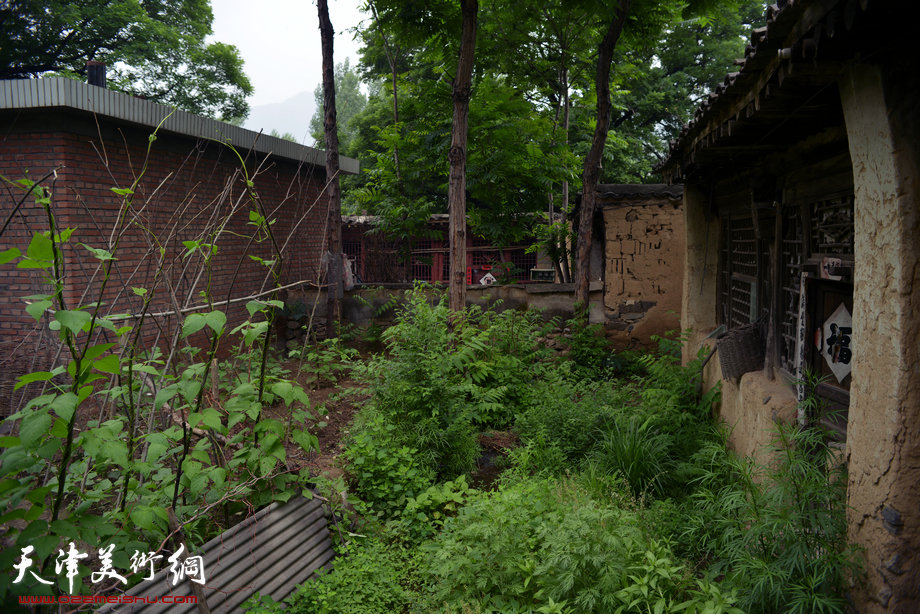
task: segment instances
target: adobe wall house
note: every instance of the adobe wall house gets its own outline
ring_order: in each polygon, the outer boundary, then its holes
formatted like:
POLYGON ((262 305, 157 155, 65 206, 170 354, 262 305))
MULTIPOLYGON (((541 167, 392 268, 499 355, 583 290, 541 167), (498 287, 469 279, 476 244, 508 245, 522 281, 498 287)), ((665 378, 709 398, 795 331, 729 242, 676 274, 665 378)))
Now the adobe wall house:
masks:
MULTIPOLYGON (((79 243, 107 249, 124 199, 111 188, 127 189, 146 164, 146 173, 137 187, 111 278, 105 292, 105 311, 136 313, 142 301, 130 288, 143 288, 154 296, 151 313, 175 311, 170 292, 175 292, 181 309, 201 304, 199 292, 209 286, 215 301, 231 298, 232 303, 215 306, 228 312, 228 331, 247 315, 243 298, 271 288, 267 267, 249 257, 274 258, 275 251, 251 222, 249 213, 254 207, 241 172, 242 164, 231 144, 243 159, 261 208, 270 220, 283 255, 279 281, 285 285, 318 282, 325 243, 326 198, 321 196, 325 183, 324 152, 91 85, 64 78, 0 81, 0 175, 13 182, 27 175, 52 190, 54 216, 59 227, 77 229, 64 253, 67 306, 82 304, 99 288, 98 262, 79 243), (189 262, 184 241, 216 242, 217 252, 208 275, 199 276, 189 262), (156 274, 160 246, 166 266, 161 276, 156 274), (156 129, 156 137, 147 153, 150 136, 156 129), (219 234, 214 222, 225 220, 219 234)), ((38 270, 0 265, 0 415, 5 415, 16 405, 10 390, 20 374, 43 369, 56 352, 46 321, 38 325, 26 312, 23 297, 48 290, 38 270)), ((13 216, 9 216, 25 192, 0 181, 0 225, 9 222, 0 238, 0 251, 15 247, 25 254, 33 233, 48 229, 44 210, 28 197, 13 216)), ((147 319, 144 329, 147 345, 168 340, 182 319, 169 314, 147 319)), ((341 172, 357 173, 358 161, 341 158, 341 172)))
MULTIPOLYGON (((764 430, 775 420, 796 418, 796 393, 790 382, 805 365, 829 376, 821 394, 848 413, 837 425, 848 466, 849 537, 866 549, 868 584, 852 594, 858 612, 920 612, 920 241, 920 86, 910 2, 867 0, 789 0, 769 8, 767 26, 755 32, 741 66, 710 97, 673 145, 663 169, 670 182, 684 182, 687 252, 684 276, 682 325, 694 331, 685 359, 721 324, 731 331, 763 316, 766 368, 746 373, 737 381, 723 381, 722 417, 735 427, 731 442, 742 453, 755 453, 768 441, 764 430)), ((713 360, 704 373, 708 386, 721 379, 718 360, 713 360)))

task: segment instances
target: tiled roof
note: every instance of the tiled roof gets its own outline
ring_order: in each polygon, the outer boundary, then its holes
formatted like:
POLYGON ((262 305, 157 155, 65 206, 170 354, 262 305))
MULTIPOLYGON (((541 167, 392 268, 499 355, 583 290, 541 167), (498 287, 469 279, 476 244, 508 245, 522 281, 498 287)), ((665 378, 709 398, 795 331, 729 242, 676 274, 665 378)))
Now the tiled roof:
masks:
POLYGON ((872 53, 888 42, 883 24, 889 22, 899 9, 911 4, 905 0, 781 0, 767 9, 765 26, 753 30, 743 58, 735 61, 737 70, 728 74, 696 111, 694 117, 671 143, 668 157, 659 167, 668 183, 682 181, 693 169, 730 156, 761 155, 781 146, 783 139, 810 126, 829 126, 841 119, 836 85, 844 69, 844 63, 860 51, 872 53))
POLYGON ((601 200, 608 199, 661 199, 678 200, 682 199, 683 185, 655 184, 598 184, 597 189, 598 196, 601 200))

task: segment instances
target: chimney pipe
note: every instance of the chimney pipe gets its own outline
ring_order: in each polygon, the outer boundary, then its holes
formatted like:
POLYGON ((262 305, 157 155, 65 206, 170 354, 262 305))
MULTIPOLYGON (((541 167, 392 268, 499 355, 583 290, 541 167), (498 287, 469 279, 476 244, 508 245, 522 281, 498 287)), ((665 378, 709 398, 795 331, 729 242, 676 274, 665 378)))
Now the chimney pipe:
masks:
POLYGON ((106 66, 103 62, 95 61, 89 61, 86 63, 87 73, 87 80, 90 85, 95 85, 104 88, 106 87, 106 66))

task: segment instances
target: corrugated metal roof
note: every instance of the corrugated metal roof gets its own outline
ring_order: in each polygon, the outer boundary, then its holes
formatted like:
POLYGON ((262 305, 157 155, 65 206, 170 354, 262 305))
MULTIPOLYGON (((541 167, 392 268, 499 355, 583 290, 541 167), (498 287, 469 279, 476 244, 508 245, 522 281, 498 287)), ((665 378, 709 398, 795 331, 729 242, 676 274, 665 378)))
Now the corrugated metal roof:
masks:
MULTIPOLYGON (((238 612, 242 603, 256 592, 280 600, 313 575, 316 570, 329 564, 334 555, 326 520, 326 511, 320 499, 297 496, 283 504, 273 504, 214 538, 193 554, 203 554, 206 583, 202 588, 210 611, 215 614, 238 612)), ((163 568, 151 580, 143 582, 127 592, 127 596, 144 597, 151 602, 156 597, 193 595, 189 579, 184 579, 174 587, 168 566, 162 566, 165 557, 159 562, 163 568)), ((106 605, 100 612, 130 614, 161 612, 167 606, 169 612, 196 614, 198 610, 196 604, 135 603, 106 605)))
MULTIPOLYGON (((196 115, 108 89, 61 77, 49 77, 40 79, 0 80, 0 109, 35 109, 61 107, 87 112, 152 128, 162 124, 161 130, 196 138, 212 139, 230 144, 241 150, 251 150, 320 166, 325 165, 325 153, 321 150, 252 131, 220 121, 196 115)), ((340 156, 340 167, 342 172, 355 174, 359 172, 358 160, 340 156)))

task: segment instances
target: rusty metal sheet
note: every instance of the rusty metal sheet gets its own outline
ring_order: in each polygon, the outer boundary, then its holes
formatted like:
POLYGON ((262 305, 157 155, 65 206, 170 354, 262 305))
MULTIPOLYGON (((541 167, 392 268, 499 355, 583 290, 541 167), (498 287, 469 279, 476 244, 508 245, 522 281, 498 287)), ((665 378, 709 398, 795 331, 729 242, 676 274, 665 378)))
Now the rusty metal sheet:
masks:
MULTIPOLYGON (((257 592, 280 601, 332 560, 334 554, 327 524, 327 512, 320 499, 295 496, 284 504, 275 503, 224 532, 193 553, 203 555, 206 583, 202 586, 204 597, 211 612, 215 614, 238 612, 242 603, 257 592)), ((160 603, 158 598, 165 596, 193 596, 190 581, 186 578, 173 585, 173 579, 167 564, 152 579, 141 583, 123 595, 145 601, 106 605, 100 612, 124 614, 135 614, 161 612, 197 614, 198 608, 194 603, 172 604, 160 603)))

